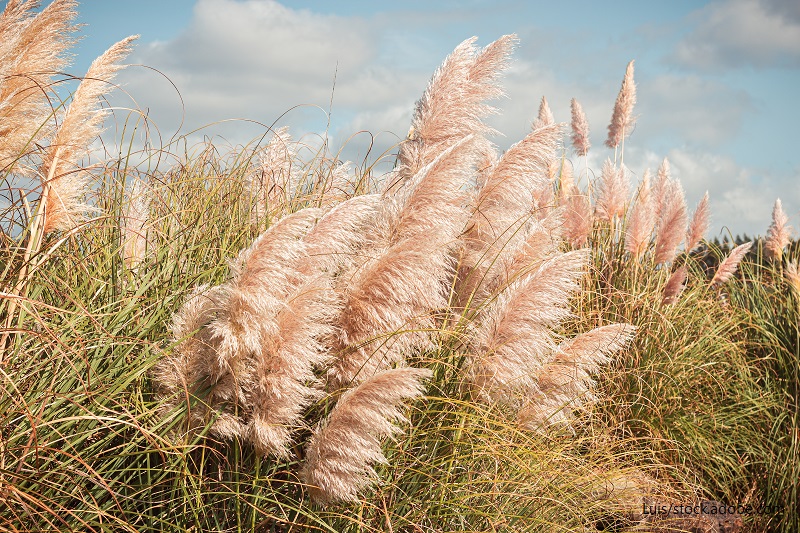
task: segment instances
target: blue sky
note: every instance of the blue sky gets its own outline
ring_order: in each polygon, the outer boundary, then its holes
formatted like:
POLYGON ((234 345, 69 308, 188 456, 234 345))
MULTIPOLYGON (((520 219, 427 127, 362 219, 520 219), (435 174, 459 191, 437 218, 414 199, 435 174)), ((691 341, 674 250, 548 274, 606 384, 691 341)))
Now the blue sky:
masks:
POLYGON ((79 7, 83 39, 76 51, 75 74, 83 73, 92 59, 115 41, 136 32, 142 36, 131 61, 158 69, 161 74, 142 67, 129 68, 120 79, 131 96, 168 138, 181 121, 181 97, 185 105, 184 132, 208 124, 201 134, 223 136, 233 144, 247 142, 264 130, 261 126, 241 122, 214 124, 221 119, 244 118, 265 124, 288 125, 295 136, 325 131, 331 109, 329 133, 334 149, 344 145, 343 156, 358 161, 366 152, 369 136, 362 134, 348 141, 353 133, 366 129, 376 136, 377 149, 386 148, 407 132, 413 106, 436 67, 459 42, 476 34, 482 46, 507 33, 516 33, 521 41, 504 82, 509 97, 496 103, 502 112, 490 121, 504 136, 493 140, 503 149, 527 133, 543 94, 548 99, 557 121, 569 121, 569 100, 576 96, 588 114, 593 144, 589 164, 597 170, 609 153, 602 145, 615 98, 628 60, 635 59, 638 96, 636 129, 626 144, 625 161, 636 177, 668 156, 675 176, 682 180, 691 207, 709 189, 714 223, 712 237, 723 231, 765 233, 774 200, 780 196, 794 226, 800 226, 800 159, 797 146, 800 105, 794 93, 800 84, 800 3, 795 0, 750 0, 647 2, 520 2, 458 1, 353 2, 245 0, 85 0, 79 7), (166 77, 180 89, 179 98, 166 77))

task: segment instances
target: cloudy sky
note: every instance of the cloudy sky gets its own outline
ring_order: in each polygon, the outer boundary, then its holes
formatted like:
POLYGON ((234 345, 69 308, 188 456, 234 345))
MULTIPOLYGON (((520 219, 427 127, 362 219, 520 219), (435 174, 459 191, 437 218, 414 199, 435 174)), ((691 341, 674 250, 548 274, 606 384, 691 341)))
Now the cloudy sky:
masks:
POLYGON ((766 232, 774 199, 781 198, 794 226, 800 226, 800 150, 797 146, 800 105, 794 93, 800 85, 800 3, 796 0, 745 0, 648 2, 630 1, 600 2, 426 1, 214 0, 84 0, 79 8, 84 38, 77 50, 75 69, 80 74, 107 46, 130 34, 142 35, 131 62, 146 66, 130 67, 120 79, 129 95, 127 105, 145 109, 164 138, 202 128, 194 136, 219 136, 231 144, 246 143, 265 131, 266 126, 289 126, 294 136, 312 138, 327 131, 332 147, 351 160, 374 160, 407 132, 413 107, 436 67, 458 43, 474 35, 483 46, 504 34, 517 33, 520 43, 504 81, 508 97, 496 103, 502 112, 490 121, 504 135, 493 140, 504 149, 528 132, 542 95, 547 97, 557 121, 569 121, 569 101, 573 96, 583 103, 593 133, 589 164, 597 170, 610 152, 602 146, 614 103, 628 60, 636 60, 638 126, 625 146, 625 162, 637 177, 667 156, 693 207, 707 189, 710 193, 714 220, 713 235, 766 232))

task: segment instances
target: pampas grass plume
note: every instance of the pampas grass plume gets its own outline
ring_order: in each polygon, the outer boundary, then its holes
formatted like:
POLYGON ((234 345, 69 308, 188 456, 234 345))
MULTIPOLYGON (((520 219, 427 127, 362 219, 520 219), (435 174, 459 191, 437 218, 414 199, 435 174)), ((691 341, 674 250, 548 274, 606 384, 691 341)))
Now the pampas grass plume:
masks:
POLYGON ((740 262, 751 248, 753 243, 751 241, 738 246, 732 250, 729 254, 720 264, 711 282, 711 286, 719 285, 729 280, 735 273, 740 262))
POLYGON ((603 165, 601 176, 597 202, 595 208, 595 215, 599 218, 611 222, 614 218, 623 216, 625 212, 628 194, 629 181, 625 177, 624 168, 616 168, 608 158, 603 165))
POLYGON ((448 56, 432 78, 421 99, 417 102, 408 139, 401 144, 398 156, 400 167, 400 181, 408 179, 429 163, 443 150, 463 137, 472 133, 480 134, 493 131, 480 120, 496 111, 485 101, 501 97, 504 92, 497 83, 500 73, 506 68, 510 54, 516 42, 516 35, 505 35, 482 50, 476 50, 474 37, 463 42, 448 56))
POLYGON ((654 260, 656 264, 665 264, 671 262, 675 257, 679 246, 685 235, 685 230, 687 226, 688 218, 683 189, 678 181, 668 181, 662 185, 661 195, 663 204, 661 209, 656 238, 655 256, 654 260))
POLYGON ((608 127, 608 137, 605 143, 609 148, 615 148, 631 133, 635 120, 633 113, 633 108, 636 102, 636 87, 634 81, 634 61, 630 61, 627 67, 620 91, 616 100, 611 121, 608 127))
POLYGON ((547 101, 546 97, 543 96, 540 103, 537 119, 533 123, 533 129, 537 129, 541 127, 547 126, 555 123, 554 117, 547 101))
POLYGON ((406 368, 397 368, 384 371, 343 394, 325 423, 315 431, 309 443, 306 454, 306 462, 301 471, 301 478, 309 487, 312 497, 319 503, 338 501, 357 501, 359 492, 368 487, 378 478, 372 465, 387 463, 381 449, 381 439, 395 435, 401 431, 396 423, 406 421, 399 407, 403 401, 420 396, 425 391, 421 381, 431 378, 432 372, 426 369, 406 368))
POLYGON ((791 227, 788 223, 788 217, 782 208, 781 200, 777 198, 772 213, 772 221, 768 229, 764 246, 768 254, 772 259, 779 260, 782 256, 783 250, 789 243, 791 239, 791 227))
POLYGON ((535 387, 531 391, 530 397, 518 416, 518 420, 521 426, 531 430, 540 431, 547 426, 558 425, 568 425, 572 420, 572 410, 579 407, 587 400, 591 400, 594 382, 591 376, 599 370, 601 365, 608 363, 611 355, 625 348, 633 337, 636 328, 628 324, 613 324, 600 327, 565 342, 556 350, 555 354, 538 374, 535 387))
POLYGON ((652 203, 652 197, 650 191, 649 173, 645 171, 645 175, 640 185, 638 195, 630 217, 626 231, 625 244, 626 251, 630 253, 633 258, 637 260, 644 254, 650 242, 652 232, 655 226, 655 215, 652 203))
POLYGON ((571 101, 571 111, 572 119, 571 123, 572 135, 572 141, 575 151, 578 156, 586 156, 591 146, 589 138, 589 125, 581 105, 574 97, 571 101))
POLYGON ((696 208, 689 226, 686 237, 686 244, 685 249, 686 253, 691 252, 699 243, 710 226, 709 194, 706 192, 698 204, 696 208))
POLYGON ((671 275, 666 284, 663 291, 662 305, 670 305, 676 303, 686 286, 686 281, 688 277, 688 270, 686 266, 682 266, 671 275))
POLYGON ((132 43, 139 36, 131 36, 115 44, 93 62, 75 93, 72 101, 42 163, 40 170, 49 191, 42 194, 45 205, 44 233, 59 230, 65 231, 74 227, 85 210, 85 206, 80 204, 80 197, 85 191, 87 178, 83 174, 71 167, 81 152, 85 150, 94 138, 101 133, 102 121, 107 113, 97 109, 97 100, 113 89, 111 81, 119 70, 125 68, 117 63, 126 57, 131 50, 132 43))

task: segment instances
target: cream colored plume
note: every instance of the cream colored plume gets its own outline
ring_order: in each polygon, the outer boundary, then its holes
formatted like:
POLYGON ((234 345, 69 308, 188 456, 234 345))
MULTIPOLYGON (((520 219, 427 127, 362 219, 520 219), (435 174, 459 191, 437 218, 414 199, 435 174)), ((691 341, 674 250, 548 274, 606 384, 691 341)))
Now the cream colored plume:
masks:
POLYGON ((258 221, 277 215, 282 215, 286 207, 291 205, 292 198, 296 193, 299 186, 300 176, 300 164, 297 157, 298 148, 288 132, 288 127, 282 127, 274 132, 273 136, 261 152, 256 169, 248 178, 248 182, 254 202, 254 213, 258 221))
POLYGON ((688 270, 686 266, 682 266, 671 275, 666 284, 663 291, 662 305, 670 305, 676 303, 681 294, 685 289, 688 276, 688 270))
POLYGON ((772 220, 768 229, 764 246, 769 257, 779 261, 782 256, 784 248, 788 245, 791 240, 791 227, 788 223, 789 219, 782 207, 781 200, 777 198, 772 213, 772 220))
MULTIPOLYGON (((478 50, 474 45, 476 38, 468 39, 459 45, 435 73, 421 99, 417 102, 408 139, 401 144, 398 157, 400 168, 399 178, 401 182, 413 176, 451 144, 470 134, 484 134, 493 131, 481 121, 496 110, 485 102, 502 96, 503 91, 497 82, 500 75, 505 68, 516 41, 516 36, 507 35, 492 43, 482 50, 478 50)), ((488 144, 484 144, 481 149, 486 151, 490 149, 488 144)))
POLYGON ((626 69, 626 73, 619 93, 616 100, 611 121, 608 127, 608 137, 605 143, 609 148, 615 148, 621 144, 624 138, 631 134, 636 119, 633 114, 633 108, 636 102, 636 87, 634 81, 634 61, 630 61, 626 69))
POLYGON ((656 264, 662 264, 671 263, 676 256, 678 247, 686 235, 685 230, 687 226, 688 218, 683 189, 677 180, 667 180, 660 185, 659 193, 660 197, 658 202, 660 215, 657 224, 655 252, 654 260, 656 264))
POLYGON ((632 258, 636 260, 640 259, 644 254, 649 246, 656 221, 650 188, 649 173, 646 171, 639 188, 636 200, 629 219, 627 223, 625 241, 625 250, 630 253, 632 258))
POLYGON ((707 191, 698 204, 692 218, 687 231, 685 251, 689 253, 698 245, 710 227, 709 195, 707 191))
POLYGON ((616 168, 608 158, 603 165, 595 210, 595 216, 600 219, 611 222, 616 217, 620 217, 624 216, 628 199, 629 185, 629 180, 626 178, 624 168, 616 168))
POLYGON ((589 138, 589 128, 587 120, 581 105, 574 97, 571 101, 571 113, 572 119, 571 123, 572 135, 572 141, 575 151, 578 156, 586 156, 591 146, 589 138))
POLYGON ((122 250, 123 262, 129 270, 136 270, 141 262, 145 259, 150 241, 149 237, 151 190, 141 179, 135 179, 128 191, 121 226, 121 232, 123 243, 122 250))
POLYGON ((40 167, 40 171, 45 187, 41 200, 45 202, 44 217, 44 233, 59 230, 65 231, 75 227, 87 209, 80 201, 85 192, 88 178, 76 165, 76 161, 85 153, 89 145, 102 131, 102 122, 108 112, 98 108, 99 99, 115 88, 111 82, 118 71, 124 67, 118 64, 131 50, 132 43, 139 36, 131 36, 115 44, 93 62, 74 95, 72 101, 40 167))
POLYGON ((753 243, 751 241, 735 247, 720 264, 711 282, 712 286, 723 284, 731 278, 735 273, 740 262, 751 248, 753 243))
POLYGON ((591 376, 599 371, 600 367, 610 361, 610 356, 625 348, 633 338, 635 327, 628 324, 613 324, 597 328, 567 341, 561 344, 536 376, 535 384, 530 390, 529 396, 518 416, 519 424, 528 429, 542 431, 549 426, 561 426, 571 430, 570 425, 574 418, 573 411, 594 399, 592 391, 595 383, 591 376))
POLYGON ((75 10, 77 2, 70 0, 56 0, 36 14, 39 1, 9 1, 0 19, 0 141, 0 171, 17 171, 28 173, 27 169, 19 167, 18 162, 27 153, 33 152, 42 141, 52 135, 55 115, 53 108, 57 99, 51 88, 54 77, 65 70, 69 63, 69 57, 66 52, 75 41, 72 36, 76 29, 73 21, 77 15, 75 10))
POLYGON ((302 479, 309 487, 312 497, 319 503, 338 501, 358 501, 359 493, 374 483, 378 477, 372 465, 387 463, 381 449, 381 440, 402 432, 396 424, 407 421, 400 408, 403 401, 420 396, 424 390, 422 382, 433 375, 428 369, 396 368, 373 376, 355 388, 344 393, 325 422, 314 431, 306 452, 306 461, 300 474, 302 479))
POLYGON ((513 282, 498 295, 491 304, 482 310, 465 372, 465 377, 476 398, 489 402, 496 402, 518 408, 523 400, 525 393, 535 387, 536 374, 545 364, 556 346, 553 335, 553 328, 570 315, 568 301, 571 294, 578 289, 577 281, 583 272, 588 256, 588 250, 578 250, 559 255, 542 263, 536 270, 513 282))
POLYGON ((540 103, 537 119, 533 123, 532 129, 537 129, 542 127, 551 125, 555 123, 554 117, 551 110, 546 98, 543 96, 540 103))

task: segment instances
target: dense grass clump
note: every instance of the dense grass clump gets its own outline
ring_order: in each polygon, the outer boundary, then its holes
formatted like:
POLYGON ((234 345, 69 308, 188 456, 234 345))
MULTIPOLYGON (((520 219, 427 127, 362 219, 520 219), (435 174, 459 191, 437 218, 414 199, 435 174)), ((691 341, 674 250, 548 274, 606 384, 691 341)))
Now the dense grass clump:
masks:
MULTIPOLYGON (((11 66, 0 87, 0 117, 22 127, 0 131, 0 162, 9 193, 0 245, 0 529, 11 531, 617 531, 664 527, 663 519, 643 514, 646 506, 708 499, 769 509, 734 519, 754 530, 792 531, 798 527, 799 314, 796 257, 783 257, 789 228, 778 202, 766 243, 767 257, 747 255, 751 242, 723 252, 703 240, 709 218, 707 196, 691 214, 666 159, 652 182, 647 172, 632 194, 631 171, 622 163, 636 98, 632 61, 626 71, 606 144, 613 151, 595 182, 587 182, 588 125, 577 100, 572 102, 575 167, 545 98, 530 134, 502 154, 488 139, 488 101, 503 94, 498 80, 515 44, 509 35, 479 50, 471 39, 461 44, 436 72, 417 106, 408 138, 397 146, 396 167, 384 176, 339 160, 324 142, 312 149, 278 128, 247 145, 222 150, 209 142, 179 153, 174 143, 157 151, 108 157, 91 165, 79 164, 105 113, 97 106, 132 41, 124 40, 98 59, 76 93, 53 114, 38 112, 53 92, 21 97, 20 80, 48 87, 68 45, 75 3, 57 0, 37 15, 31 2, 10 2, 2 16, 0 61, 11 66), (11 57, 41 57, 41 48, 53 52, 33 77, 20 76, 35 66, 11 57), (21 178, 38 185, 22 190, 10 188, 21 178)), ((672 527, 687 529, 690 521, 678 516, 672 527)))

